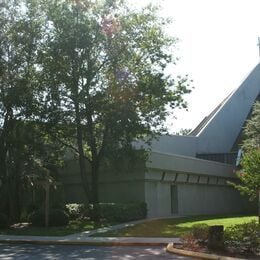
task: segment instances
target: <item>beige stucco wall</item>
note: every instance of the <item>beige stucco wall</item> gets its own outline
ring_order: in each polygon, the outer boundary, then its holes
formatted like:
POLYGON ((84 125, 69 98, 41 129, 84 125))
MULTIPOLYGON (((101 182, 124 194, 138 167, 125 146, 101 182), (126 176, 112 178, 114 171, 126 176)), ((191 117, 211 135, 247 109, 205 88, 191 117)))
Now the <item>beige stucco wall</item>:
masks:
MULTIPOLYGON (((103 171, 100 176, 100 202, 123 202, 146 201, 148 208, 148 217, 169 216, 172 214, 171 209, 172 205, 171 186, 176 184, 178 196, 178 215, 189 215, 239 213, 247 211, 248 202, 238 194, 239 193, 226 182, 230 181, 235 181, 236 177, 232 166, 220 163, 207 161, 185 156, 165 154, 157 152, 152 152, 145 169, 143 165, 133 165, 134 171, 103 171)), ((65 184, 65 192, 67 202, 84 202, 84 195, 81 184, 77 162, 72 160, 65 165, 63 172, 63 180, 65 184)))
POLYGON ((145 183, 145 197, 148 208, 148 217, 172 216, 171 207, 171 185, 176 185, 178 192, 178 215, 185 216, 192 215, 215 214, 235 214, 248 212, 251 208, 250 203, 235 190, 229 186, 197 184, 177 183, 163 183, 150 181, 145 183))
POLYGON ((193 173, 195 174, 215 176, 229 178, 236 178, 234 171, 234 167, 230 165, 225 164, 211 161, 208 161, 196 158, 185 156, 174 154, 169 154, 156 151, 151 151, 149 159, 147 162, 147 168, 152 169, 160 169, 163 171, 170 171, 188 173, 193 173))
POLYGON ((238 191, 233 188, 229 183, 237 181, 236 175, 232 166, 226 164, 198 159, 190 157, 177 155, 165 154, 158 152, 151 152, 150 159, 147 163, 148 170, 145 175, 145 200, 148 206, 148 217, 168 216, 172 215, 171 205, 172 201, 171 194, 171 185, 177 186, 178 199, 178 215, 220 214, 225 214, 240 213, 248 211, 251 207, 246 199, 240 195, 238 191))

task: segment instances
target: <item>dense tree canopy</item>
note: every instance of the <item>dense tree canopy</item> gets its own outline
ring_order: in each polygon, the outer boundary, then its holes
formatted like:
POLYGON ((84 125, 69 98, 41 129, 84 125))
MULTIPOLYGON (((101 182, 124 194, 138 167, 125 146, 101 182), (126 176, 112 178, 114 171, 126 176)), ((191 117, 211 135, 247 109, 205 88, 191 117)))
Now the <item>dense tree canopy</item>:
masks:
POLYGON ((258 100, 254 105, 251 117, 248 121, 244 130, 245 139, 243 145, 243 149, 245 150, 249 150, 253 148, 259 148, 260 146, 260 103, 258 100))
POLYGON ((29 177, 40 172, 40 168, 52 169, 57 168, 61 161, 60 153, 57 144, 48 135, 43 124, 39 124, 42 108, 42 104, 39 102, 44 94, 41 90, 39 80, 41 75, 39 72, 39 50, 43 41, 43 21, 36 1, 18 1, 5 1, 1 2, 0 15, 0 24, 1 28, 0 33, 0 176, 1 184, 0 191, 1 209, 6 211, 12 221, 19 219, 21 211, 21 196, 29 181, 29 177))
MULTIPOLYGON (((5 136, 12 120, 32 121, 42 125, 41 129, 52 141, 68 147, 78 155, 81 176, 87 199, 94 204, 98 203, 98 186, 100 166, 102 160, 115 151, 126 148, 131 149, 133 140, 143 139, 147 141, 154 136, 165 131, 164 122, 167 115, 176 107, 187 107, 182 95, 190 92, 187 78, 176 77, 175 79, 166 74, 167 65, 175 62, 174 48, 176 40, 165 33, 165 29, 169 24, 168 20, 159 16, 157 7, 148 6, 140 10, 130 9, 123 0, 86 1, 76 0, 22 0, 18 1, 9 1, 7 6, 1 9, 0 23, 2 24, 0 58, 1 85, 0 100, 1 148, 0 162, 3 170, 7 161, 8 145, 13 142, 5 136), (86 167, 86 159, 90 167, 90 175, 86 167)), ((6 174, 4 169, 2 176, 6 174)))
POLYGON ((260 222, 260 102, 256 102, 253 108, 251 117, 248 121, 244 130, 245 139, 243 145, 243 157, 241 163, 242 169, 238 172, 238 176, 240 180, 240 184, 235 186, 241 193, 249 196, 251 200, 258 199, 259 217, 259 224, 260 222))

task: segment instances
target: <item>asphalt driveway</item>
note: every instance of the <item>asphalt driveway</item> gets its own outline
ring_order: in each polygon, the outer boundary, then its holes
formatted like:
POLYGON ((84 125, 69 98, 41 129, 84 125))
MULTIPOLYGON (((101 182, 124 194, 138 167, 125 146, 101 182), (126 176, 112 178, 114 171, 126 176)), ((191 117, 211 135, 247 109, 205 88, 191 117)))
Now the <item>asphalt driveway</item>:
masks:
POLYGON ((67 245, 40 245, 18 244, 0 244, 0 259, 8 260, 13 259, 26 260, 55 259, 78 259, 101 260, 111 260, 115 259, 120 260, 130 260, 134 259, 147 260, 151 260, 156 259, 160 260, 173 259, 181 259, 186 260, 191 258, 174 255, 166 252, 163 247, 157 247, 149 246, 151 247, 123 246, 118 247, 114 246, 109 247, 97 246, 89 246, 67 245))

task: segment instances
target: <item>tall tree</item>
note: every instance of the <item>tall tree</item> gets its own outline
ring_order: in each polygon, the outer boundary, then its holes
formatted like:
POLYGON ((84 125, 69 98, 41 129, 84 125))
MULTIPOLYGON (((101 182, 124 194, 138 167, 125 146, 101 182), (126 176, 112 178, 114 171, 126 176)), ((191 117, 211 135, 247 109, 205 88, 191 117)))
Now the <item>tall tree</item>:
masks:
POLYGON ((240 184, 234 186, 243 194, 248 195, 251 200, 253 200, 257 199, 258 201, 258 213, 259 225, 260 223, 260 150, 259 148, 257 149, 248 150, 244 155, 241 164, 242 168, 243 169, 239 171, 238 176, 240 180, 240 184))
POLYGON ((254 104, 251 117, 248 121, 244 130, 245 140, 244 138, 243 149, 245 150, 249 150, 253 148, 259 148, 260 146, 260 102, 258 101, 254 104))
POLYGON ((45 94, 41 89, 39 83, 41 68, 39 61, 39 51, 41 46, 44 41, 42 33, 45 25, 43 17, 37 6, 39 1, 33 0, 1 1, 0 16, 0 79, 0 174, 2 195, 1 198, 1 205, 4 205, 11 221, 16 220, 20 217, 20 208, 21 190, 25 179, 26 171, 33 161, 44 157, 43 154, 39 155, 43 151, 44 143, 47 143, 46 134, 40 129, 32 123, 40 118, 40 101, 45 94), (37 140, 32 140, 33 135, 37 140))
POLYGON ((124 147, 131 147, 133 141, 137 139, 148 139, 165 131, 164 121, 170 110, 177 107, 185 107, 186 104, 183 99, 183 94, 190 92, 187 78, 178 78, 174 81, 165 71, 168 64, 175 62, 172 51, 176 40, 166 35, 164 28, 169 24, 168 20, 158 16, 158 8, 149 5, 140 11, 132 10, 122 0, 86 1, 57 0, 55 1, 46 1, 42 6, 48 20, 46 31, 46 44, 43 53, 44 81, 49 100, 46 112, 46 118, 59 121, 60 126, 70 129, 72 134, 67 134, 62 138, 62 131, 56 131, 56 137, 71 147, 78 154, 81 178, 88 200, 95 205, 99 203, 98 186, 101 162, 111 150, 115 150, 124 147), (90 177, 86 168, 86 159, 90 166, 90 177), (74 128, 76 144, 72 141, 74 128))
POLYGON ((258 199, 258 209, 259 225, 260 223, 260 102, 256 102, 253 108, 251 117, 248 121, 244 130, 244 135, 245 137, 243 145, 243 157, 241 163, 242 169, 238 172, 238 176, 240 180, 240 184, 234 186, 243 194, 247 194, 251 200, 258 199))

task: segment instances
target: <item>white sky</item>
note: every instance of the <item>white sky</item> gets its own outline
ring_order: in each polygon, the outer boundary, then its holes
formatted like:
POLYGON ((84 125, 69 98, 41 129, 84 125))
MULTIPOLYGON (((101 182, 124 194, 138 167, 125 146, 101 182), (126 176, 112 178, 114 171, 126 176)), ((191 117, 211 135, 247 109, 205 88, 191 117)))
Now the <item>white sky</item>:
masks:
POLYGON ((127 0, 132 4, 143 4, 149 2, 156 3, 161 3, 163 14, 173 18, 173 22, 169 30, 173 35, 179 38, 177 55, 180 59, 176 66, 172 71, 173 77, 177 74, 188 75, 193 81, 194 90, 187 97, 189 108, 188 112, 183 110, 173 112, 177 119, 169 119, 170 132, 177 131, 182 128, 193 128, 207 115, 233 90, 240 84, 259 61, 259 54, 257 44, 257 39, 260 34, 260 0, 166 0, 162 1, 154 0, 127 0))

